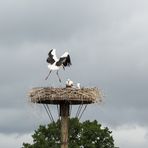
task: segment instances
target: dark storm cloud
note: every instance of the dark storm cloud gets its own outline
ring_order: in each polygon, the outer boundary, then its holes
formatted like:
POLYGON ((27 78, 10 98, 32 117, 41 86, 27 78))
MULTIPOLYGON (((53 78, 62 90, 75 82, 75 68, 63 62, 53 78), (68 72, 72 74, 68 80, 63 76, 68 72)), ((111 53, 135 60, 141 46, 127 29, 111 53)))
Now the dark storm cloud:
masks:
POLYGON ((0 7, 0 57, 1 60, 0 65, 1 69, 0 86, 1 103, 0 104, 1 112, 7 112, 0 125, 0 129, 7 133, 16 131, 19 132, 29 131, 32 127, 33 119, 25 120, 30 114, 24 111, 26 108, 27 93, 30 88, 36 86, 46 86, 50 84, 54 86, 60 85, 56 77, 53 73, 48 82, 43 81, 48 72, 46 64, 46 60, 47 54, 50 48, 57 48, 58 55, 61 55, 67 48, 72 57, 72 68, 67 69, 64 73, 61 69, 60 74, 64 83, 67 78, 71 78, 75 82, 80 82, 82 86, 99 86, 105 93, 104 105, 102 105, 102 114, 99 114, 99 108, 89 109, 85 118, 97 119, 101 122, 114 126, 119 126, 128 123, 137 123, 143 125, 148 123, 146 118, 148 100, 147 89, 148 62, 147 57, 148 52, 147 49, 148 46, 147 41, 148 32, 147 25, 148 25, 146 1, 138 2, 140 1, 95 1, 91 2, 87 1, 76 1, 70 2, 65 0, 61 2, 57 1, 16 1, 10 2, 2 1, 0 7), (21 120, 21 126, 13 124, 13 127, 9 126, 11 116, 15 116, 15 120, 11 123, 15 123, 21 120), (97 116, 95 113, 98 112, 97 116))

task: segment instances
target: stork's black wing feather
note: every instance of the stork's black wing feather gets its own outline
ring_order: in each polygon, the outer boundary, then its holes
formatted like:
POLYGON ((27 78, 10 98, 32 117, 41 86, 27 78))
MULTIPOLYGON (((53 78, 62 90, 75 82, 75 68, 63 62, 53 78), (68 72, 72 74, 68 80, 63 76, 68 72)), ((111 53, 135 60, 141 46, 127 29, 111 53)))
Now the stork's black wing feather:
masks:
POLYGON ((68 66, 72 65, 70 56, 69 54, 66 58, 66 59, 63 63, 64 66, 68 66))
POLYGON ((56 64, 57 66, 61 66, 63 64, 65 66, 70 66, 71 64, 71 60, 69 55, 66 56, 68 57, 61 57, 57 63, 56 64))
POLYGON ((53 49, 49 51, 47 61, 48 63, 52 64, 56 61, 53 59, 53 57, 52 53, 53 49))
POLYGON ((57 61, 56 66, 60 66, 66 61, 66 57, 62 57, 58 60, 60 61, 57 61))
POLYGON ((53 57, 52 53, 53 49, 51 49, 48 54, 48 56, 53 57))

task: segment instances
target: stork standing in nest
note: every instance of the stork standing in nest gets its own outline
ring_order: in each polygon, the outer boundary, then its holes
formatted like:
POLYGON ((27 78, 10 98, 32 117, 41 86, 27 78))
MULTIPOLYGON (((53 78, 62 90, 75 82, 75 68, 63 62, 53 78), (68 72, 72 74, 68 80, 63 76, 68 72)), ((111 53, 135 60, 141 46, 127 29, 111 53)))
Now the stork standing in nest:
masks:
POLYGON ((66 66, 70 66, 72 65, 71 62, 70 56, 68 52, 66 52, 58 59, 56 55, 56 49, 51 49, 48 54, 47 63, 49 63, 48 65, 49 71, 50 69, 49 73, 45 79, 46 81, 50 75, 52 71, 57 71, 56 73, 58 77, 59 81, 60 83, 61 81, 61 80, 59 76, 58 71, 61 67, 63 67, 64 71, 66 66))
POLYGON ((72 88, 73 86, 73 81, 69 79, 66 81, 66 85, 67 89, 68 87, 72 88))

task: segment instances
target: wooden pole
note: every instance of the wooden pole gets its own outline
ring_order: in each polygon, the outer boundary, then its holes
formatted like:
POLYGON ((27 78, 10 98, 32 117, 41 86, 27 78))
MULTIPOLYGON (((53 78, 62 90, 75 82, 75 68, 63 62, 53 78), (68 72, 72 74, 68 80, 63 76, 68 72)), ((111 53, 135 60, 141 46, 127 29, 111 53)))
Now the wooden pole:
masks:
POLYGON ((66 103, 61 103, 60 105, 60 109, 61 123, 61 148, 68 148, 68 127, 69 113, 69 103, 65 102, 66 103))

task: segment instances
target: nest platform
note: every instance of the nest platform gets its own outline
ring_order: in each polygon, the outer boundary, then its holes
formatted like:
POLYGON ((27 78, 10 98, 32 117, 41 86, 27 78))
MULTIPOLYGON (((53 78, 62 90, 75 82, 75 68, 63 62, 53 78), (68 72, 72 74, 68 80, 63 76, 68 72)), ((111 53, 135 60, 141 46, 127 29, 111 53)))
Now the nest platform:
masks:
POLYGON ((31 98, 31 102, 34 103, 51 104, 61 104, 65 102, 69 102, 69 104, 77 105, 80 104, 88 104, 100 102, 102 101, 102 97, 101 92, 98 88, 83 88, 79 89, 75 88, 63 88, 45 87, 36 87, 38 88, 34 88, 29 91, 29 97, 31 98))

